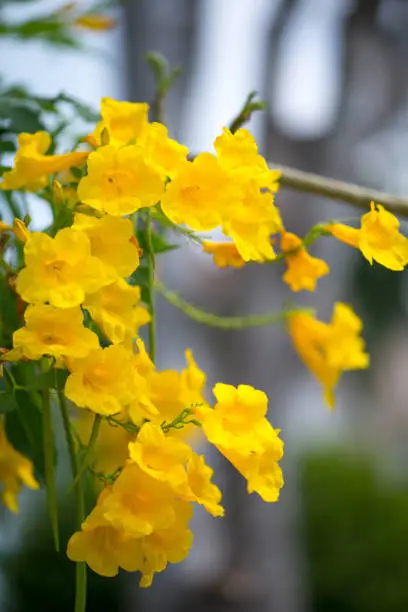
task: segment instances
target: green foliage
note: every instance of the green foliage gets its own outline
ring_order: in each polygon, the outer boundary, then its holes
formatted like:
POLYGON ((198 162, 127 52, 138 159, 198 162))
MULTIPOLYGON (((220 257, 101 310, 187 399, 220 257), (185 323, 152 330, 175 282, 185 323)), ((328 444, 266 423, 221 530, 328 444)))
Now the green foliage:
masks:
POLYGON ((312 609, 316 612, 397 612, 408 609, 408 483, 398 487, 378 478, 372 461, 368 457, 352 456, 345 448, 342 452, 328 452, 306 457, 303 465, 302 482, 305 512, 305 533, 312 598, 312 609))

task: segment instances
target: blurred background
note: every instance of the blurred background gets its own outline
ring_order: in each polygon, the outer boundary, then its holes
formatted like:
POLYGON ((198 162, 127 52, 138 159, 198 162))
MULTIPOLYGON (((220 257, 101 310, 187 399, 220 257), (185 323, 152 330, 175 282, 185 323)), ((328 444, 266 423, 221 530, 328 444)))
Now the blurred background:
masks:
MULTIPOLYGON (((159 299, 158 368, 183 368, 185 347, 191 347, 200 367, 208 373, 208 391, 216 381, 250 384, 269 393, 271 423, 281 429, 286 448, 283 465, 286 481, 279 503, 269 505, 246 493, 244 482, 217 453, 205 449, 224 495, 226 518, 218 521, 197 511, 193 521, 194 547, 189 559, 157 576, 151 589, 140 592, 136 575, 125 575, 116 580, 90 578, 89 611, 133 611, 376 612, 398 612, 408 608, 408 388, 407 274, 370 266, 358 253, 332 240, 321 240, 312 251, 333 266, 331 274, 319 281, 317 293, 295 295, 297 303, 316 307, 321 318, 329 318, 334 300, 351 303, 365 324, 364 334, 373 365, 367 373, 347 374, 338 388, 336 413, 330 415, 323 403, 320 389, 293 352, 289 338, 279 326, 235 332, 200 327, 159 299)), ((116 22, 115 28, 105 31, 55 26, 62 20, 58 0, 0 0, 0 107, 2 164, 12 152, 9 133, 41 129, 44 113, 53 130, 64 123, 64 137, 73 141, 98 110, 101 96, 137 101, 152 101, 155 85, 144 58, 146 51, 159 51, 184 70, 168 99, 165 117, 171 133, 195 151, 210 150, 214 139, 236 114, 251 89, 268 101, 268 111, 255 116, 249 126, 267 160, 401 194, 408 193, 408 0, 132 0, 98 3, 116 22), (38 96, 38 106, 27 103, 27 93, 38 96)), ((0 535, 2 575, 0 609, 9 612, 72 610, 73 565, 53 552, 47 520, 38 494, 26 494, 19 520, 3 512, 0 535)), ((159 263, 159 277, 188 300, 218 314, 231 315, 279 309, 291 295, 281 281, 279 266, 250 266, 238 271, 220 270, 192 244, 183 244, 159 263)), ((283 190, 276 197, 287 229, 302 235, 316 222, 359 216, 359 212, 344 204, 283 190)), ((18 211, 29 209, 35 228, 46 226, 50 212, 34 195, 12 203, 18 211)), ((66 496, 66 535, 72 531, 72 513, 66 496)), ((81 11, 95 3, 78 1, 81 11)), ((7 217, 7 202, 2 202, 2 213, 7 217)))

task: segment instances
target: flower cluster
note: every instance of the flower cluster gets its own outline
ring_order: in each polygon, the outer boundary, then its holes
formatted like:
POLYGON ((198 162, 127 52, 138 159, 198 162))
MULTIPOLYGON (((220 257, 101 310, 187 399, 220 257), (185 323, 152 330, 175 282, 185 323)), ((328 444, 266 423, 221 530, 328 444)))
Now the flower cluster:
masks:
MULTIPOLYGON (((400 234, 397 219, 378 204, 362 217, 360 230, 337 223, 316 226, 303 240, 285 229, 274 200, 281 174, 268 167, 248 129, 225 130, 214 142, 215 153, 201 153, 191 160, 187 148, 170 137, 164 124, 148 121, 148 104, 119 102, 106 98, 101 103, 101 120, 86 140, 89 150, 47 155, 52 140, 45 132, 21 135, 13 169, 3 175, 2 189, 48 190, 56 204, 70 212, 72 221, 44 232, 30 232, 21 220, 0 226, 0 233, 12 232, 23 245, 24 265, 13 280, 14 291, 26 306, 23 325, 13 333, 13 346, 2 359, 7 362, 29 361, 65 375, 63 394, 75 407, 75 429, 78 456, 99 484, 97 504, 68 541, 68 557, 77 562, 85 562, 97 573, 111 577, 121 569, 141 572, 141 585, 149 586, 155 573, 185 558, 193 542, 189 524, 195 503, 217 518, 224 515, 220 491, 212 481, 213 471, 193 449, 195 432, 202 432, 246 480, 248 493, 256 492, 265 502, 277 502, 284 479, 279 465, 284 444, 266 416, 268 400, 264 392, 244 384, 235 387, 218 382, 214 387, 215 404, 211 406, 204 397, 206 375, 199 369, 190 350, 186 352, 186 369, 158 371, 154 362, 154 318, 153 297, 155 249, 160 224, 194 236, 219 267, 241 268, 251 262, 284 262, 283 280, 293 292, 314 291, 318 280, 329 273, 329 266, 306 250, 319 236, 332 236, 359 249, 371 264, 373 260, 395 271, 408 264, 408 240, 400 234), (229 240, 219 243, 201 239, 195 233, 219 228, 229 240), (149 324, 149 352, 139 334, 139 328, 149 324), (279 239, 280 252, 273 250, 279 239)), ((320 383, 328 406, 335 406, 334 389, 344 370, 368 368, 369 360, 361 336, 362 322, 348 305, 336 303, 331 324, 320 322, 309 310, 284 310, 283 317, 297 353, 320 383)), ((9 445, 1 429, 3 500, 14 511, 17 507, 16 496, 21 482, 37 488, 30 463, 9 445)))

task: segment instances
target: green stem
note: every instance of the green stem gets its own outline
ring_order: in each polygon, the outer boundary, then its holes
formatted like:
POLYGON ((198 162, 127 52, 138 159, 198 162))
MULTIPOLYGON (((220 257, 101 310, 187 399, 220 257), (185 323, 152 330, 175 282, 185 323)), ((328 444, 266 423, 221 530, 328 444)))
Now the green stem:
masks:
POLYGON ((51 410, 50 395, 48 389, 43 389, 42 394, 43 422, 44 465, 45 463, 45 479, 47 495, 47 501, 56 552, 59 552, 60 548, 58 522, 58 510, 56 489, 55 482, 54 455, 54 439, 51 410))
MULTIPOLYGON (((71 466, 72 476, 76 481, 78 473, 78 460, 75 447, 74 439, 72 433, 72 427, 64 394, 60 389, 58 395, 61 413, 71 466)), ((82 562, 76 562, 76 584, 75 607, 75 612, 85 612, 86 608, 87 580, 87 574, 86 563, 82 562)), ((85 518, 85 504, 82 478, 78 478, 75 486, 76 496, 76 507, 77 517, 76 526, 79 531, 85 518)))
POLYGON ((70 490, 74 488, 79 480, 81 479, 87 469, 94 450, 95 445, 97 441, 102 420, 101 415, 96 414, 94 419, 92 428, 90 436, 82 462, 81 466, 79 468, 72 484, 70 490))
POLYGON ((151 209, 147 209, 146 214, 146 219, 145 234, 147 249, 148 277, 147 289, 148 293, 148 306, 151 319, 148 325, 149 351, 149 356, 153 363, 155 362, 156 350, 155 316, 154 297, 155 256, 152 238, 152 214, 151 209))
POLYGON ((168 289, 161 282, 155 282, 155 289, 171 304, 180 310, 188 317, 202 324, 223 329, 231 329, 242 330, 250 327, 263 326, 282 322, 296 312, 302 311, 303 312, 308 309, 303 309, 293 308, 276 312, 272 312, 258 315, 223 317, 205 311, 185 301, 174 292, 168 289))

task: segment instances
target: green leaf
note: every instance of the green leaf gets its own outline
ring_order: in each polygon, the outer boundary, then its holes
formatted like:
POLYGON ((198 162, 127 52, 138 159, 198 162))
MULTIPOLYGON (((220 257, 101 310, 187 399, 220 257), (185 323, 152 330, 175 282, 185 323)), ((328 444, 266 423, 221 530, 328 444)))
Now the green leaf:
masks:
POLYGON ((9 391, 7 392, 0 393, 0 414, 1 414, 15 410, 18 406, 18 405, 14 396, 14 392, 9 391))
MULTIPOLYGON (((152 234, 152 244, 155 254, 159 254, 167 251, 172 250, 179 248, 179 245, 173 244, 168 243, 163 236, 156 233, 152 234)), ((138 230, 136 233, 137 241, 138 239, 139 244, 143 251, 148 251, 148 246, 146 243, 145 232, 142 230, 138 230)))
POLYGON ((24 132, 33 133, 39 131, 44 130, 44 126, 39 117, 39 113, 25 106, 15 106, 8 111, 8 118, 10 122, 10 129, 17 133, 24 132))

